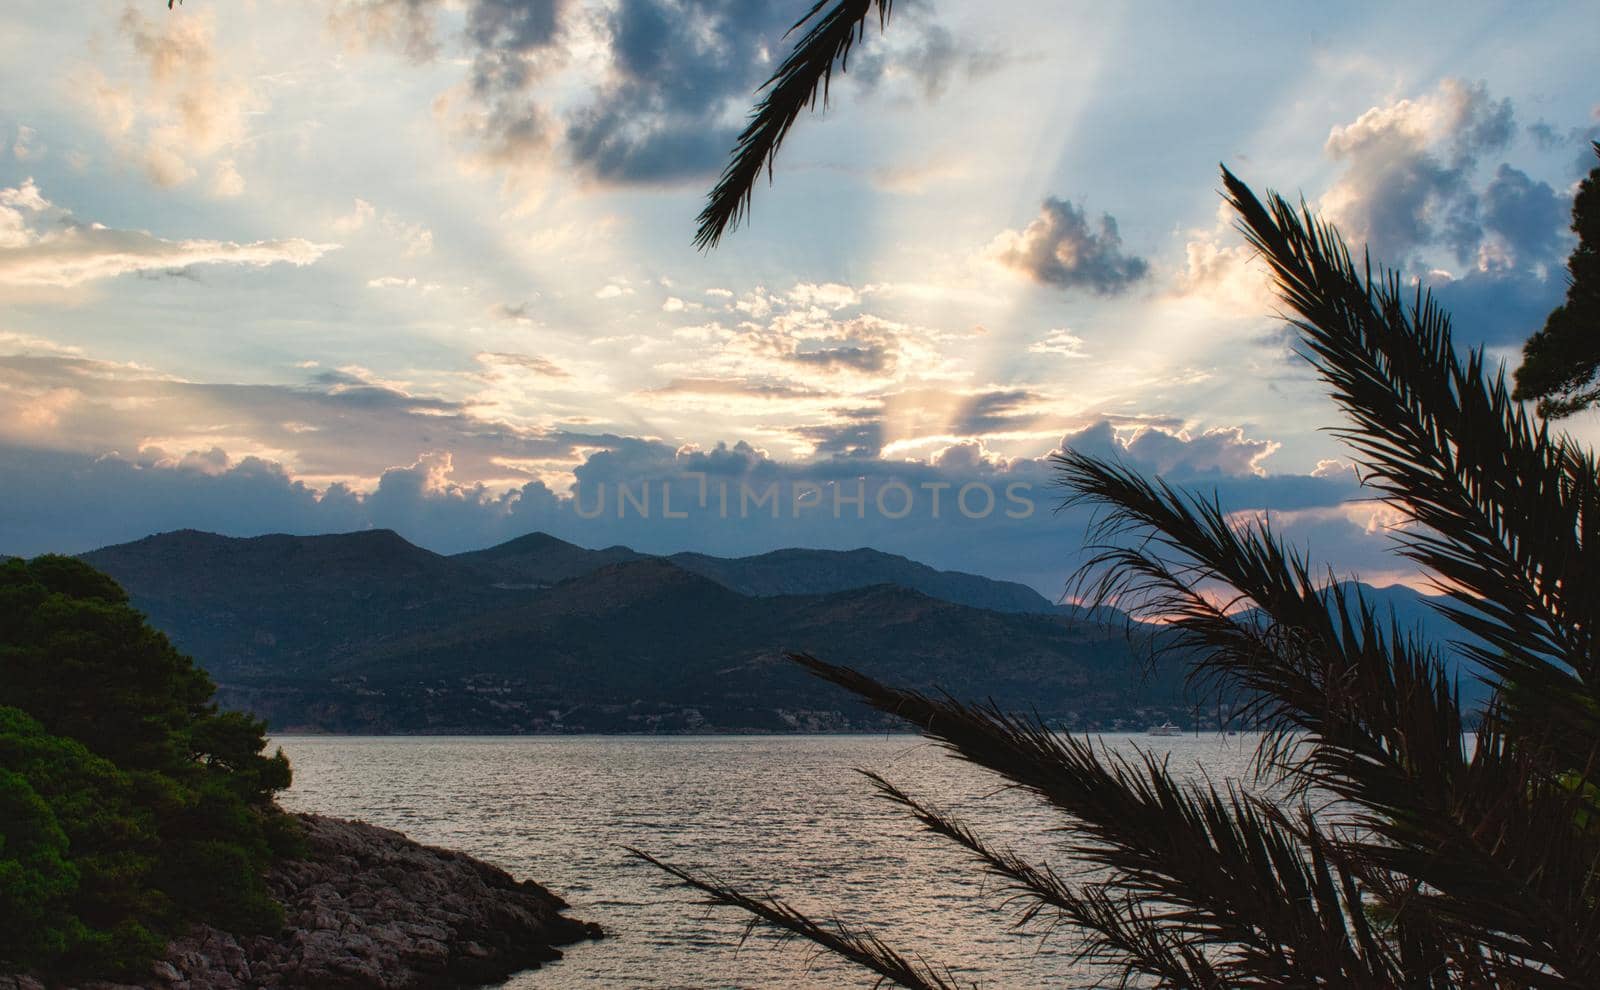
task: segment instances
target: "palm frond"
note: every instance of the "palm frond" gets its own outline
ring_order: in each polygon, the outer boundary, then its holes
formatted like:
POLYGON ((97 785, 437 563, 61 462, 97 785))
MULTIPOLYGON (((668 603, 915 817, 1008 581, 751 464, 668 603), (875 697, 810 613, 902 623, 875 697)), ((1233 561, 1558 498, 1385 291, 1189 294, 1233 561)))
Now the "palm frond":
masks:
POLYGON ((1225 168, 1222 177, 1245 236, 1265 257, 1309 359, 1355 425, 1338 434, 1356 451, 1370 485, 1422 527, 1400 535, 1403 552, 1437 575, 1451 602, 1442 611, 1489 646, 1468 648, 1476 660, 1505 682, 1508 715, 1528 714, 1524 728, 1537 728, 1577 766, 1590 763, 1600 732, 1600 640, 1600 575, 1588 563, 1587 549, 1600 533, 1600 469, 1591 453, 1535 424, 1508 389, 1503 369, 1491 375, 1481 348, 1460 361, 1454 350, 1448 317, 1420 287, 1407 293, 1397 272, 1373 272, 1370 260, 1359 270, 1335 229, 1275 195, 1266 207, 1225 168))
POLYGON ((1095 596, 1161 614, 1175 631, 1166 647, 1198 660, 1192 675, 1243 692, 1247 711, 1278 729, 1266 737, 1267 761, 1304 789, 1315 787, 1355 804, 1366 838, 1343 842, 1341 854, 1356 861, 1364 883, 1386 889, 1386 872, 1426 883, 1426 892, 1408 891, 1403 907, 1455 941, 1491 946, 1504 956, 1499 969, 1535 986, 1552 971, 1574 976, 1596 972, 1594 882, 1577 880, 1593 870, 1597 848, 1592 837, 1572 828, 1583 799, 1506 741, 1498 719, 1486 719, 1473 747, 1466 746, 1458 696, 1438 658, 1337 583, 1317 585, 1304 558, 1281 545, 1265 522, 1234 523, 1219 505, 1082 454, 1067 452, 1057 462, 1077 497, 1110 507, 1097 530, 1108 541, 1089 563, 1095 596), (1201 592, 1202 585, 1217 584, 1261 610, 1249 618, 1201 592))
POLYGON ((880 29, 885 26, 891 14, 893 0, 838 0, 824 13, 829 0, 819 0, 787 33, 806 30, 777 70, 763 85, 764 93, 738 138, 729 163, 708 197, 707 204, 700 214, 694 244, 701 249, 712 248, 748 215, 755 186, 764 168, 770 175, 778 149, 800 113, 820 97, 825 107, 835 63, 845 72, 851 50, 865 35, 867 19, 876 8, 880 29))
POLYGON ((1019 928, 1036 921, 1046 910, 1054 910, 1051 932, 1065 922, 1079 942, 1077 961, 1120 970, 1120 986, 1133 985, 1139 977, 1156 980, 1158 986, 1202 990, 1219 990, 1228 985, 1210 962, 1202 946, 1149 916, 1135 896, 1113 897, 1102 884, 1074 890, 1051 866, 1031 863, 1012 852, 993 847, 964 824, 914 798, 875 772, 862 771, 883 797, 907 810, 925 829, 966 849, 992 874, 1004 882, 1009 899, 1025 905, 1016 923, 1019 928))
MULTIPOLYGON (((1600 467, 1593 453, 1531 419, 1480 349, 1457 358, 1447 316, 1426 292, 1365 261, 1359 267, 1333 228, 1276 195, 1263 202, 1224 168, 1223 181, 1244 235, 1266 260, 1301 347, 1351 421, 1338 435, 1354 450, 1364 481, 1415 525, 1397 532, 1398 550, 1434 576, 1445 596, 1434 606, 1464 632, 1456 647, 1478 663, 1494 695, 1470 741, 1459 687, 1436 651, 1283 542, 1267 518, 1241 521, 1210 500, 1069 450, 1057 462, 1074 498, 1103 508, 1094 555, 1082 577, 1090 600, 1161 617, 1164 648, 1182 653, 1196 686, 1227 693, 1271 728, 1258 754, 1259 783, 1287 786, 1293 811, 1237 785, 1179 784, 1151 754, 1122 757, 997 708, 897 689, 802 653, 789 658, 876 708, 908 720, 954 755, 1029 791, 1061 815, 1067 850, 1088 873, 1071 878, 988 844, 975 830, 870 773, 879 793, 1002 878, 1024 924, 1048 917, 1082 930, 1082 957, 1120 970, 1122 980, 1174 987, 1253 986, 1600 986, 1600 571, 1587 560, 1600 531, 1600 467), (1335 817, 1312 813, 1311 799, 1341 801, 1335 817)), ((812 26, 779 71, 704 214, 698 243, 707 248, 748 210, 750 190, 796 117, 859 37, 873 2, 843 0, 825 14, 822 1, 796 26, 812 26)), ((657 863, 704 892, 883 973, 906 962, 869 937, 820 927, 777 901, 754 899, 657 863)))
POLYGON ((1304 835, 1283 827, 1237 790, 1189 789, 1174 781, 1163 764, 1147 753, 1134 763, 1098 751, 1083 739, 1055 734, 1039 722, 985 707, 888 687, 858 672, 794 652, 789 658, 822 678, 846 688, 873 707, 911 722, 954 754, 1038 795, 1068 818, 1074 859, 1109 870, 1105 883, 1134 898, 1144 916, 1198 946, 1225 953, 1227 985, 1305 985, 1323 981, 1352 986, 1380 985, 1393 974, 1389 960, 1368 950, 1381 944, 1367 932, 1364 914, 1342 899, 1349 886, 1319 872, 1341 870, 1308 854, 1304 835))
POLYGON ((811 943, 908 990, 959 990, 948 970, 922 961, 912 961, 891 947, 875 934, 854 929, 839 921, 829 924, 818 923, 777 897, 757 898, 663 861, 639 849, 627 848, 630 855, 671 875, 683 884, 704 894, 711 905, 737 908, 752 916, 753 924, 762 923, 811 943))

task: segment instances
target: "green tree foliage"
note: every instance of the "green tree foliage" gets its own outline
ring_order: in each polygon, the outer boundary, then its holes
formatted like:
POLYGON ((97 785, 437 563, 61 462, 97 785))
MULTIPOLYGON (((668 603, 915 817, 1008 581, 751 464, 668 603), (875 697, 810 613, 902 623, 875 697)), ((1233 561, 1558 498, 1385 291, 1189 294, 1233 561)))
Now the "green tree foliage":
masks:
POLYGON ((87 973, 123 971, 149 958, 162 944, 148 924, 170 915, 170 902, 150 881, 160 850, 154 810, 139 805, 136 780, 76 741, 48 734, 40 723, 16 708, 0 708, 0 786, 8 812, 0 814, 0 874, 28 877, 20 890, 4 883, 27 908, 4 916, 21 920, 0 930, 0 958, 29 965, 68 960, 87 973), (27 815, 13 818, 12 811, 26 811, 27 815))
POLYGON ((243 714, 217 711, 209 678, 144 621, 114 581, 73 558, 46 556, 0 564, 0 707, 0 873, 4 877, 0 964, 82 975, 136 972, 186 920, 196 919, 239 932, 269 930, 281 923, 281 910, 266 890, 262 874, 274 855, 293 849, 292 825, 269 800, 291 780, 284 755, 265 756, 264 723, 243 714))
MULTIPOLYGON (((1515 373, 1516 388, 1515 397, 1521 400, 1538 399, 1541 416, 1565 417, 1600 401, 1600 287, 1600 167, 1594 168, 1581 184, 1573 205, 1571 228, 1580 240, 1567 262, 1569 284, 1565 302, 1550 314, 1544 327, 1525 342, 1523 363, 1515 373)), ((1593 147, 1600 157, 1600 142, 1593 147)))
MULTIPOLYGON (((71 920, 67 901, 78 886, 78 872, 67 860, 69 840, 47 802, 31 786, 24 776, 0 769, 0 823, 4 823, 3 843, 0 847, 0 916, 8 921, 0 930, 0 959, 32 958, 62 955, 73 941, 66 930, 71 920)), ((0 708, 0 720, 16 710, 0 708)))
POLYGON ((4 683, 3 701, 36 717, 51 733, 76 739, 125 770, 155 771, 194 785, 209 777, 223 782, 243 800, 260 804, 288 784, 288 764, 281 756, 263 757, 265 725, 240 713, 219 713, 211 700, 215 687, 208 677, 128 604, 125 592, 108 577, 76 559, 44 555, 29 561, 12 560, 0 567, 0 683, 4 683))
MULTIPOLYGON (((880 709, 908 719, 956 756, 986 769, 1055 810, 1077 860, 1070 866, 1022 860, 893 783, 872 776, 875 787, 936 836, 966 849, 1023 909, 1018 923, 1077 933, 1083 956, 1143 985, 1166 987, 1600 987, 1600 787, 1600 569, 1589 561, 1600 505, 1600 468, 1593 454, 1533 421, 1480 351, 1456 355, 1446 314, 1394 274, 1356 264, 1334 230, 1277 196, 1262 201, 1226 170, 1222 178, 1245 235, 1269 265, 1304 354, 1350 421, 1341 433, 1377 495, 1417 525, 1397 532, 1400 552, 1435 576, 1446 593, 1437 608, 1482 644, 1464 645, 1495 694, 1479 727, 1470 731, 1457 688, 1436 652, 1280 539, 1266 521, 1239 524, 1214 500, 1075 451, 1057 464, 1074 497, 1102 509, 1101 552, 1086 573, 1092 597, 1165 622, 1202 688, 1230 694, 1268 726, 1256 780, 1224 786, 1178 782, 1158 756, 1118 757, 1085 738, 1059 735, 1032 719, 902 690, 806 655, 793 659, 880 709), (1338 817, 1317 811, 1332 797, 1343 804, 1338 817), (1241 614, 1218 602, 1254 605, 1241 614)), ((754 897, 644 856, 718 903, 739 908, 909 988, 953 987, 948 971, 909 960, 869 933, 816 922, 778 900, 754 897)))

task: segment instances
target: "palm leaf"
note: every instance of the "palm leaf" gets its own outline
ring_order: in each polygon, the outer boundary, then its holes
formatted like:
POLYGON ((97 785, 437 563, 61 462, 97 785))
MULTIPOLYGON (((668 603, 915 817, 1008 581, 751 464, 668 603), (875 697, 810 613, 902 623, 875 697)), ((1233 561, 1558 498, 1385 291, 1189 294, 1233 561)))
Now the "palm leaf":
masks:
POLYGON ((1334 229, 1275 195, 1266 207, 1225 168, 1222 177, 1244 233, 1266 260, 1301 338, 1304 356, 1315 366, 1355 425, 1340 434, 1355 451, 1372 486, 1422 527, 1401 535, 1402 552, 1436 574, 1451 603, 1441 611, 1489 645, 1467 647, 1476 660, 1506 683, 1509 715, 1527 714, 1525 728, 1542 728, 1545 741, 1563 751, 1570 766, 1587 766, 1600 735, 1600 661, 1594 632, 1600 622, 1600 575, 1588 562, 1587 548, 1600 534, 1600 471, 1591 453, 1535 424, 1507 388, 1503 370, 1491 376, 1482 349, 1457 359, 1446 314, 1420 289, 1407 295, 1396 272, 1373 274, 1370 261, 1359 270, 1334 229))
POLYGON ((1493 947, 1502 957, 1497 968, 1535 986, 1555 972, 1574 977, 1597 973, 1593 837, 1571 827, 1583 800, 1541 762, 1507 743, 1498 718, 1486 719, 1472 748, 1465 745, 1458 697, 1438 659, 1340 584, 1317 585, 1305 560, 1280 545, 1265 523, 1235 524, 1217 504, 1071 451, 1058 462, 1076 497, 1111 507, 1098 528, 1102 540, 1118 536, 1090 561, 1089 570, 1102 574, 1093 595, 1163 617, 1174 631, 1165 648, 1199 660, 1192 676, 1243 692, 1250 715, 1277 727, 1264 746, 1269 763, 1303 789, 1316 787, 1355 804, 1366 837, 1341 843, 1340 853, 1375 890, 1396 889, 1391 873, 1426 884, 1390 906, 1460 942, 1493 947), (1256 603, 1263 618, 1246 617, 1198 590, 1207 584, 1231 590, 1234 602, 1256 603))
MULTIPOLYGON (((1084 576, 1091 599, 1158 614, 1171 630, 1165 645, 1195 659, 1196 684, 1229 693, 1272 727, 1258 755, 1259 782, 1287 784, 1302 802, 1294 814, 1242 788, 1181 785, 1148 753, 1129 761, 995 708, 901 690, 804 654, 790 658, 877 708, 908 719, 954 754, 1029 791, 1061 814, 1075 860, 1099 875, 1076 883, 985 842, 976 831, 875 776, 877 789, 933 833, 963 848, 1023 903, 1022 924, 1049 917, 1085 931, 1084 956, 1159 986, 1600 986, 1600 571, 1587 558, 1600 529, 1600 469, 1593 454, 1531 419, 1480 349, 1457 358, 1447 316, 1427 294, 1367 261, 1359 268, 1334 229, 1276 195, 1263 202, 1224 168, 1223 180, 1245 236, 1267 261, 1302 348, 1351 421, 1339 434, 1354 451, 1367 483, 1417 525, 1397 534, 1399 551, 1431 572, 1446 595, 1437 608, 1477 641, 1457 644, 1483 667, 1495 695, 1469 745, 1459 692, 1436 653, 1283 543, 1267 520, 1240 524, 1217 503, 1070 451, 1057 462, 1077 498, 1109 509, 1098 527, 1101 543, 1084 576), (1339 820, 1317 817, 1306 803, 1314 794, 1344 802, 1339 820)), ((808 32, 777 74, 701 219, 700 246, 709 247, 748 211, 750 190, 797 116, 860 35, 871 1, 812 7, 808 32)), ((664 867, 701 890, 892 976, 874 944, 839 940, 798 914, 664 867)))
POLYGON ((829 925, 815 921, 777 897, 756 898, 715 881, 662 861, 645 852, 629 848, 630 855, 671 875, 683 884, 704 894, 711 905, 732 907, 745 911, 755 919, 789 935, 802 938, 821 948, 908 990, 958 990, 947 969, 909 959, 872 933, 856 930, 839 921, 829 925))
POLYGON ((788 32, 806 30, 777 70, 763 85, 765 92, 738 138, 730 161, 708 197, 707 204, 700 214, 694 244, 701 249, 712 248, 748 215, 755 185, 764 168, 770 176, 778 149, 801 112, 820 97, 825 107, 835 63, 844 72, 853 46, 864 37, 868 17, 876 8, 880 29, 887 23, 892 11, 892 0, 838 0, 824 13, 829 0, 819 0, 788 32))
MULTIPOLYGON (((1379 985, 1394 974, 1392 963, 1366 927, 1365 915, 1343 899, 1350 885, 1334 878, 1343 869, 1317 859, 1312 850, 1330 843, 1290 829, 1236 789, 1187 788, 1174 781, 1163 764, 1147 753, 1134 762, 1099 752, 1087 741, 1054 733, 1040 723, 998 710, 887 687, 864 675, 805 654, 789 654, 803 668, 846 689, 874 707, 907 720, 956 755, 1034 793, 1064 815, 1075 861, 1110 871, 1101 885, 1131 899, 1135 915, 1176 935, 1181 945, 1225 954, 1217 969, 1227 985, 1306 985, 1321 980, 1349 986, 1379 985)), ((1162 959, 1166 972, 1183 971, 1188 964, 1171 951, 1162 959)), ((1153 977, 1160 975, 1130 957, 1124 962, 1153 977)))

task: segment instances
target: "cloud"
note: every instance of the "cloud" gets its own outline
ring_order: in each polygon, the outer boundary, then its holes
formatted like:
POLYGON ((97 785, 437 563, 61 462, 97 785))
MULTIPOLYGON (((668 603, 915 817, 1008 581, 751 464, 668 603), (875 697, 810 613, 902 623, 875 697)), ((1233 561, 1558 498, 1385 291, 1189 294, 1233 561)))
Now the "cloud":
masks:
POLYGON ((43 158, 48 150, 46 146, 37 142, 37 134, 34 128, 19 124, 16 137, 11 148, 12 155, 20 162, 34 161, 43 158))
POLYGON ((429 61, 440 52, 436 32, 436 16, 437 0, 336 0, 329 9, 328 22, 334 34, 354 49, 376 46, 398 49, 413 61, 419 63, 429 61))
POLYGON ((1571 204, 1570 198, 1557 193, 1548 183, 1533 180, 1525 173, 1502 162, 1482 196, 1483 227, 1489 243, 1480 246, 1480 258, 1486 266, 1507 267, 1554 262, 1563 252, 1569 239, 1564 235, 1571 204))
POLYGON ((1194 229, 1187 233, 1184 267, 1178 274, 1172 293, 1178 298, 1202 302, 1219 316, 1258 319, 1276 310, 1278 301, 1265 265, 1234 228, 1235 214, 1225 202, 1218 204, 1216 220, 1211 229, 1194 229))
POLYGON ((773 69, 770 53, 780 49, 782 36, 795 16, 792 6, 770 0, 625 0, 606 13, 603 30, 610 40, 610 73, 593 102, 576 110, 566 120, 564 139, 567 156, 599 179, 622 183, 654 183, 701 179, 719 168, 740 126, 736 110, 773 69))
POLYGON ((955 411, 948 419, 943 432, 974 439, 1034 428, 1039 424, 1050 403, 1047 397, 1035 390, 1024 388, 988 388, 964 395, 955 405, 955 411))
POLYGON ((227 159, 218 163, 212 179, 212 194, 220 198, 232 198, 242 195, 247 186, 233 159, 227 159))
POLYGON ((992 74, 1011 61, 1004 52, 960 39, 946 27, 934 22, 914 19, 914 24, 903 34, 897 31, 892 39, 886 34, 884 43, 870 49, 850 64, 848 78, 867 91, 873 91, 899 80, 907 80, 924 99, 931 101, 940 97, 952 82, 969 83, 992 74))
POLYGON ((1185 431, 1171 431, 1153 427, 1140 427, 1127 436, 1120 435, 1110 420, 1103 419, 1064 437, 1062 448, 1124 463, 1155 475, 1188 482, 1215 476, 1266 476, 1262 462, 1281 447, 1275 442, 1248 438, 1239 427, 1213 428, 1193 437, 1185 431))
POLYGON ((496 320, 523 325, 533 325, 538 322, 533 312, 533 299, 513 304, 505 303, 498 303, 490 308, 490 316, 496 320))
POLYGON ((765 399, 811 399, 832 395, 830 393, 809 389, 791 384, 754 382, 742 379, 698 378, 682 378, 673 380, 664 385, 646 390, 646 395, 666 395, 721 396, 732 395, 765 399))
POLYGON ((430 254, 433 248, 433 234, 430 228, 421 222, 409 221, 390 211, 381 211, 371 203, 357 197, 353 202, 352 212, 334 220, 332 226, 337 233, 348 235, 363 231, 370 228, 386 242, 404 244, 403 256, 409 258, 430 254))
POLYGON ((790 378, 809 384, 869 390, 896 379, 912 368, 931 374, 939 369, 937 356, 915 328, 866 313, 843 321, 805 307, 779 312, 764 323, 746 322, 726 341, 721 350, 701 364, 746 376, 790 378))
POLYGON ((1027 345, 1028 353, 1049 354, 1069 358, 1083 358, 1088 356, 1083 350, 1085 343, 1083 339, 1064 327, 1052 330, 1043 338, 1027 345))
MULTIPOLYGON (((870 312, 852 312, 878 290, 835 284, 799 283, 778 291, 759 287, 735 298, 729 289, 708 297, 735 302, 720 314, 674 327, 665 335, 636 334, 626 338, 632 353, 651 358, 653 371, 668 381, 668 386, 647 387, 634 394, 654 408, 681 415, 674 424, 695 430, 704 420, 691 416, 706 410, 744 419, 745 434, 800 450, 877 451, 885 443, 918 440, 929 434, 944 435, 950 403, 975 391, 967 386, 974 369, 952 357, 945 344, 954 340, 964 345, 972 335, 891 320, 870 312), (868 429, 852 430, 862 416, 881 412, 893 421, 887 431, 875 422, 868 429), (939 416, 911 407, 931 404, 939 416), (915 402, 901 399, 914 393, 923 397, 915 402)), ((1043 433, 1031 439, 1042 444, 1052 438, 1043 433)))
MULTIPOLYGON (((1318 205, 1358 253, 1365 244, 1377 263, 1393 267, 1429 288, 1452 315, 1458 343, 1506 346, 1526 338, 1561 299, 1560 260, 1572 241, 1566 230, 1571 197, 1504 161, 1489 171, 1485 158, 1506 148, 1518 132, 1512 102, 1491 97, 1485 86, 1448 78, 1426 95, 1373 107, 1349 124, 1333 127, 1323 151, 1343 167, 1318 205)), ((1224 207, 1214 230, 1192 232, 1186 248, 1186 265, 1175 286, 1178 296, 1204 300, 1227 313, 1257 318, 1278 308, 1260 261, 1229 229, 1232 217, 1224 207)), ((1545 124, 1533 130, 1536 140, 1555 131, 1545 124)))
POLYGON ((0 189, 0 283, 67 288, 88 281, 137 272, 160 271, 202 264, 231 264, 257 267, 280 263, 307 266, 338 246, 296 238, 245 243, 199 239, 167 240, 145 231, 113 229, 97 223, 84 222, 46 200, 31 178, 18 187, 0 189))
MULTIPOLYGON (((0 356, 0 441, 31 448, 72 450, 97 456, 118 452, 125 456, 152 449, 178 453, 220 447, 235 459, 252 456, 278 462, 301 477, 352 482, 375 479, 391 466, 411 463, 422 449, 450 451, 458 470, 476 482, 538 477, 545 462, 571 462, 578 447, 604 447, 607 438, 516 424, 480 414, 472 402, 416 393, 357 368, 316 370, 300 385, 245 385, 189 381, 135 366, 26 347, 23 352, 0 356)), ((489 372, 527 374, 533 358, 522 364, 485 362, 489 372)))
POLYGON ((837 283, 798 283, 787 292, 787 298, 791 304, 802 307, 818 307, 830 311, 835 311, 860 304, 862 296, 861 292, 850 286, 837 283))
POLYGON ((182 185, 198 175, 197 164, 243 144, 248 136, 248 116, 261 108, 262 102, 235 62, 218 57, 214 41, 214 11, 195 11, 152 19, 130 2, 116 25, 133 61, 126 72, 112 62, 113 77, 96 67, 76 78, 77 94, 99 121, 102 130, 124 157, 140 164, 154 183, 164 186, 182 185))
POLYGON ((990 246, 990 253, 997 261, 1037 282, 1066 289, 1086 289, 1103 297, 1123 294, 1149 272, 1146 260, 1124 253, 1116 221, 1110 214, 1102 214, 1098 231, 1092 228, 1085 212, 1066 201, 1052 197, 1043 202, 1039 216, 1020 231, 1003 231, 990 246))
POLYGON ((876 373, 888 370, 892 359, 889 349, 882 343, 872 342, 846 346, 823 346, 793 352, 784 359, 799 364, 830 369, 846 369, 866 373, 876 373))
POLYGON ((1366 243, 1380 260, 1399 266, 1420 247, 1438 244, 1450 247, 1462 261, 1472 257, 1483 237, 1471 175, 1481 155, 1505 148, 1516 131, 1511 101, 1491 99, 1485 86, 1447 78, 1431 93, 1416 99, 1404 99, 1366 111, 1355 122, 1332 129, 1324 150, 1330 158, 1344 163, 1345 171, 1321 199, 1322 210, 1355 244, 1366 243))
POLYGON ((352 212, 337 219, 333 222, 333 229, 340 234, 349 234, 361 230, 376 217, 377 213, 376 209, 372 204, 361 198, 355 198, 352 212))
POLYGON ((1559 272, 1542 276, 1525 271, 1502 268, 1474 269, 1457 277, 1442 271, 1430 272, 1422 282, 1434 295, 1439 304, 1451 315, 1454 338, 1459 346, 1483 344, 1494 347, 1517 347, 1535 331, 1542 327, 1548 314, 1562 301, 1566 286, 1559 272))
POLYGON ((774 417, 799 418, 811 421, 832 416, 841 399, 837 393, 786 381, 700 376, 673 378, 664 384, 639 390, 629 397, 632 401, 642 405, 671 412, 713 413, 725 417, 751 417, 767 423, 774 417))
POLYGON ((477 361, 488 366, 513 367, 540 376, 555 378, 566 378, 571 377, 566 371, 547 359, 531 355, 500 352, 483 352, 474 356, 477 361))
MULTIPOLYGON (((182 453, 155 450, 99 456, 0 442, 0 498, 9 508, 0 521, 0 546, 9 552, 77 551, 187 526, 237 535, 338 532, 383 526, 442 553, 478 548, 538 529, 591 547, 623 543, 654 553, 691 549, 727 555, 758 553, 786 546, 849 548, 870 546, 934 564, 1027 582, 1049 595, 1059 594, 1088 553, 1082 548, 1092 509, 1053 511, 1060 496, 1046 458, 1000 458, 975 441, 948 444, 924 461, 889 460, 862 453, 810 462, 782 460, 746 442, 700 448, 641 438, 613 437, 574 456, 561 480, 528 480, 503 487, 480 484, 458 450, 437 437, 359 486, 314 481, 270 458, 234 455, 219 447, 197 446, 182 453), (618 493, 625 487, 634 502, 625 506, 618 493)), ((1148 441, 1121 445, 1133 461, 1193 463, 1209 470, 1201 490, 1217 487, 1226 510, 1244 515, 1270 511, 1285 536, 1341 570, 1396 566, 1386 554, 1387 536, 1350 502, 1361 494, 1348 470, 1309 475, 1226 475, 1225 468, 1250 466, 1249 444, 1220 430, 1194 439, 1165 435, 1161 451, 1148 441)))
POLYGON ((1528 126, 1528 131, 1540 149, 1545 151, 1574 148, 1579 150, 1569 164, 1569 174, 1573 179, 1585 176, 1595 167, 1596 161, 1591 144, 1600 139, 1600 105, 1596 105, 1591 113, 1591 122, 1583 126, 1562 129, 1542 120, 1528 126))
POLYGON ((386 276, 381 276, 368 280, 367 284, 368 288, 389 289, 401 288, 418 290, 424 293, 430 293, 438 290, 442 287, 438 283, 424 282, 414 277, 386 276))
MULTIPOLYGON (((463 29, 451 38, 461 46, 466 77, 440 105, 447 122, 472 145, 477 159, 513 172, 547 165, 554 154, 588 180, 620 185, 655 185, 705 181, 720 169, 739 132, 749 101, 793 43, 785 36, 798 14, 785 0, 622 0, 612 3, 545 0, 344 0, 334 6, 329 23, 352 47, 386 46, 420 62, 437 58, 445 47, 440 26, 464 15, 463 29)), ((1007 61, 1001 52, 972 46, 928 18, 886 45, 874 34, 853 57, 848 77, 869 94, 900 78, 909 81, 919 96, 934 99, 953 79, 985 76, 1007 61)))

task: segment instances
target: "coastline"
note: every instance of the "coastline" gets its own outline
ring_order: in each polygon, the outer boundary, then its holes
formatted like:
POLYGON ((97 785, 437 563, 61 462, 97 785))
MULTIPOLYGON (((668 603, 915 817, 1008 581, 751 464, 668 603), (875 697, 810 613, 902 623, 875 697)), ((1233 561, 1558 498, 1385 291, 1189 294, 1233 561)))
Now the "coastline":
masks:
MULTIPOLYGON (((567 902, 532 880, 517 880, 504 870, 460 852, 422 845, 395 831, 366 823, 303 813, 294 815, 305 831, 306 856, 277 862, 267 876, 268 887, 285 908, 285 928, 276 935, 236 936, 202 924, 172 942, 147 978, 133 982, 86 981, 77 990, 230 990, 234 988, 315 988, 319 990, 401 990, 482 986, 563 957, 560 947, 604 936, 599 926, 566 916, 567 902)), ((54 985, 27 976, 0 976, 0 990, 43 990, 54 985)))

